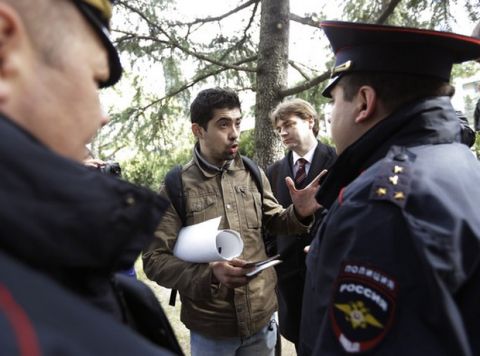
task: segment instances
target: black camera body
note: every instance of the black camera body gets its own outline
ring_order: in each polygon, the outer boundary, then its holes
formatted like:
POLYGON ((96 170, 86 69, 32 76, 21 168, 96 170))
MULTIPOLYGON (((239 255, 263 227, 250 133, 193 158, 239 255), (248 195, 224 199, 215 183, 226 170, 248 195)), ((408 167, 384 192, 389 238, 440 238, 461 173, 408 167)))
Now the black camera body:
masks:
POLYGON ((99 167, 100 172, 110 175, 118 177, 121 177, 121 168, 119 163, 117 162, 111 161, 107 161, 105 164, 105 165, 99 167))
POLYGON ((476 135, 474 130, 470 127, 467 117, 460 111, 456 111, 456 113, 461 125, 461 142, 468 146, 468 147, 472 147, 475 143, 476 139, 476 135))

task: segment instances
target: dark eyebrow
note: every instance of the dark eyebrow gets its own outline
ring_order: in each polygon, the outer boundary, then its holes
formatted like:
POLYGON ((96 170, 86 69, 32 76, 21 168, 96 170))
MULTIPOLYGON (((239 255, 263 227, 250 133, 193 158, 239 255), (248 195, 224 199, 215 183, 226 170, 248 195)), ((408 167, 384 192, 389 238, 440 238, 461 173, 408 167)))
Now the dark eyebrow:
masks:
POLYGON ((216 122, 218 122, 222 120, 235 121, 244 119, 242 118, 244 117, 240 116, 235 118, 229 117, 219 117, 216 122))

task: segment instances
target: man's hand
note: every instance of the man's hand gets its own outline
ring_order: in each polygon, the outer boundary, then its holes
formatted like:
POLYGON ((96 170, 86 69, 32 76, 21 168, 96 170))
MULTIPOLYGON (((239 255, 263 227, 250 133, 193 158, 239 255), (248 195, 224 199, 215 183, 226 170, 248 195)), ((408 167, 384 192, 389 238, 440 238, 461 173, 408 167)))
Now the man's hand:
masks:
POLYGON ((105 166, 106 163, 102 160, 94 158, 88 158, 84 160, 83 163, 85 166, 94 168, 98 169, 100 167, 105 166))
POLYGON ((311 183, 301 190, 296 190, 294 182, 291 177, 286 177, 285 181, 287 186, 288 187, 292 202, 295 208, 296 213, 302 218, 306 218, 314 214, 322 206, 316 201, 315 196, 320 186, 319 182, 320 178, 326 174, 328 170, 323 170, 311 183))
POLYGON ((244 267, 248 262, 243 260, 237 259, 233 259, 229 261, 223 261, 211 262, 210 265, 212 269, 214 277, 222 284, 230 288, 236 288, 247 284, 252 278, 244 275, 253 269, 244 267))

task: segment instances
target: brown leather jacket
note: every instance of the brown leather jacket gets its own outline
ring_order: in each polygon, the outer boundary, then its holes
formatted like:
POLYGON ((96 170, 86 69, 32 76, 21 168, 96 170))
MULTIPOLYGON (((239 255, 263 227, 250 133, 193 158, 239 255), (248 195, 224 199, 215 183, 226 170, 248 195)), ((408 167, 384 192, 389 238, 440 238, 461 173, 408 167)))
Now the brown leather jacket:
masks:
MULTIPOLYGON (((257 332, 266 325, 277 308, 275 289, 277 279, 273 267, 263 271, 243 287, 232 289, 212 283, 212 271, 208 264, 190 263, 181 260, 172 255, 177 233, 182 226, 181 221, 175 210, 171 204, 157 229, 155 239, 143 256, 144 268, 148 278, 165 287, 178 289, 182 300, 181 321, 190 329, 207 336, 219 338, 224 337, 249 336, 257 332)), ((296 217, 292 206, 286 209, 282 208, 272 194, 269 182, 262 171, 263 189, 263 205, 261 197, 251 173, 245 168, 240 156, 236 157, 226 169, 213 171, 204 165, 195 154, 193 160, 184 166, 182 172, 182 180, 185 197, 186 217, 187 225, 196 224, 222 215, 220 229, 233 229, 241 234, 244 244, 244 250, 240 257, 245 260, 254 261, 264 259, 266 255, 261 233, 263 224, 274 233, 279 232, 293 234, 307 231, 308 227, 299 222, 296 217)), ((162 186, 161 195, 168 198, 166 191, 162 186)))

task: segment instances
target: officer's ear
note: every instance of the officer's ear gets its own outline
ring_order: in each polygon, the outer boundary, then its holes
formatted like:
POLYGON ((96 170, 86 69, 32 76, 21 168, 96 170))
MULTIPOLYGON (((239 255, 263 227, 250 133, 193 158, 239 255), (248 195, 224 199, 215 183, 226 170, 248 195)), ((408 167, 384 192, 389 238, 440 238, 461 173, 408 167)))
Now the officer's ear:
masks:
POLYGON ((355 119, 355 123, 364 123, 374 118, 377 107, 377 95, 374 89, 370 86, 365 85, 359 88, 356 98, 357 110, 357 115, 355 119))
POLYGON ((25 44, 28 39, 27 33, 20 16, 12 7, 5 3, 0 1, 0 101, 4 100, 9 91, 9 79, 16 76, 23 66, 22 62, 24 59, 19 53, 25 48, 25 44))

